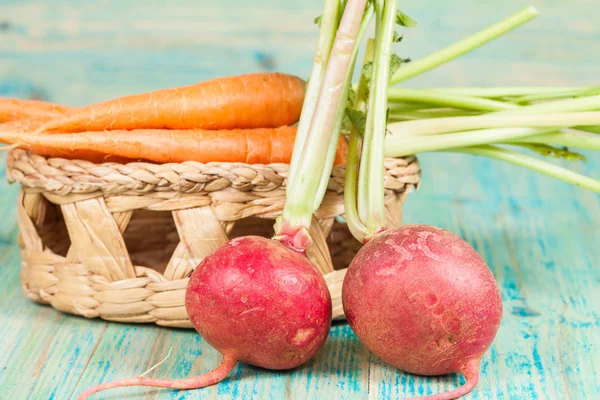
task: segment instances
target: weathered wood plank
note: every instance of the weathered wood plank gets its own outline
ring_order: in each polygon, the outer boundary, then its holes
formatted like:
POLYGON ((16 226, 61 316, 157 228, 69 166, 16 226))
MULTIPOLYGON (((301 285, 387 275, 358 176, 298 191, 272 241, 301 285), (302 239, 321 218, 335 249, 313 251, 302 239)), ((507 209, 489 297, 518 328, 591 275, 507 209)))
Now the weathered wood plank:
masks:
MULTIPOLYGON (((424 185, 423 190, 410 198, 405 210, 405 222, 424 222, 445 227, 461 235, 479 251, 489 264, 501 287, 505 304, 505 312, 501 329, 489 353, 485 356, 482 368, 483 374, 478 390, 473 393, 472 398, 516 398, 547 399, 564 398, 593 399, 600 393, 600 376, 591 365, 597 361, 586 354, 600 351, 599 316, 600 302, 595 294, 599 289, 600 273, 597 269, 598 252, 594 244, 600 240, 599 195, 507 165, 459 156, 447 156, 445 169, 427 168, 429 156, 423 159, 425 175, 435 175, 436 186, 424 185), (487 177, 476 171, 488 171, 487 177)), ((414 395, 438 392, 459 385, 457 377, 435 378, 417 378, 397 372, 376 363, 371 366, 371 397, 379 394, 414 395)), ((578 169, 587 174, 598 168, 599 157, 590 155, 590 165, 578 169)))
MULTIPOLYGON (((271 372, 240 363, 221 384, 196 391, 180 392, 167 389, 143 388, 130 388, 116 389, 98 394, 95 398, 106 399, 128 396, 138 396, 145 399, 182 398, 231 399, 248 398, 293 399, 298 398, 317 399, 321 398, 366 399, 368 388, 368 352, 358 341, 346 324, 336 324, 332 328, 327 341, 316 357, 305 365, 289 371, 271 372)), ((76 394, 100 382, 126 377, 137 376, 166 357, 171 349, 171 355, 163 364, 153 371, 150 376, 175 378, 179 379, 207 372, 216 367, 221 360, 221 355, 192 331, 176 330, 146 326, 130 326, 111 324, 107 329, 76 389, 76 394)))
POLYGON ((14 245, 0 244, 0 355, 0 389, 2 397, 20 399, 30 398, 41 399, 68 399, 77 383, 106 326, 103 321, 91 321, 66 315, 48 307, 35 304, 22 296, 19 281, 19 263, 18 248, 14 245))
MULTIPOLYGON (((424 172, 422 189, 410 196, 404 212, 405 221, 435 224, 460 234, 482 254, 499 281, 505 302, 505 317, 496 341, 483 360, 481 384, 467 399, 594 399, 600 397, 600 380, 596 358, 600 351, 600 273, 596 265, 600 259, 600 196, 500 162, 460 155, 427 154, 420 157, 424 172)), ((320 11, 322 0, 300 2, 224 0, 220 3, 185 0, 172 7, 161 1, 106 1, 49 3, 39 0, 4 0, 0 5, 0 96, 40 97, 67 104, 81 105, 135 92, 190 83, 220 75, 277 69, 307 77, 318 31, 311 21, 320 11)), ((69 398, 86 387, 108 379, 139 374, 164 357, 172 346, 172 356, 151 375, 181 377, 207 371, 219 363, 220 355, 193 332, 148 326, 136 326, 75 318, 31 303, 21 296, 18 281, 18 250, 14 244, 16 187, 7 185, 4 178, 4 156, 0 153, 0 355, 0 391, 8 398, 69 398)), ((535 2, 543 15, 516 31, 445 66, 403 84, 412 87, 474 85, 594 85, 600 53, 599 28, 595 22, 596 5, 588 0, 546 0, 535 2)), ((401 373, 370 356, 345 324, 336 325, 317 359, 293 372, 276 373, 240 365, 223 384, 192 393, 134 388, 97 395, 98 399, 118 398, 130 393, 138 398, 336 398, 373 399, 438 392, 460 384, 459 376, 424 378, 401 373)), ((417 59, 531 3, 522 0, 430 2, 407 0, 399 7, 419 21, 419 27, 405 31, 405 40, 394 48, 400 55, 417 59)), ((599 178, 600 157, 588 152, 588 164, 565 163, 579 171, 599 178)))
POLYGON ((18 192, 19 189, 17 185, 11 185, 7 183, 6 178, 6 161, 5 163, 6 156, 4 152, 0 152, 0 236, 0 243, 9 243, 14 241, 17 233, 16 212, 16 208, 18 192))
MULTIPOLYGON (((159 0, 126 2, 104 1, 99 8, 94 1, 83 6, 75 0, 49 4, 41 0, 19 1, 11 0, 0 3, 3 27, 0 31, 0 95, 39 96, 67 104, 82 105, 136 92, 191 83, 219 75, 278 69, 307 78, 314 51, 317 28, 311 21, 321 12, 322 0, 282 3, 275 0, 253 2, 251 7, 244 0, 227 0, 218 2, 184 0, 172 7, 159 0)), ((590 17, 590 4, 588 0, 566 1, 538 1, 542 16, 500 39, 441 68, 406 82, 405 86, 431 86, 529 84, 590 84, 589 77, 594 76, 600 45, 595 39, 598 31, 590 17)), ((423 4, 415 0, 402 2, 401 8, 420 22, 419 26, 405 31, 405 40, 393 48, 405 57, 419 58, 468 35, 531 3, 520 0, 490 3, 460 0, 445 4, 441 2, 423 4)))

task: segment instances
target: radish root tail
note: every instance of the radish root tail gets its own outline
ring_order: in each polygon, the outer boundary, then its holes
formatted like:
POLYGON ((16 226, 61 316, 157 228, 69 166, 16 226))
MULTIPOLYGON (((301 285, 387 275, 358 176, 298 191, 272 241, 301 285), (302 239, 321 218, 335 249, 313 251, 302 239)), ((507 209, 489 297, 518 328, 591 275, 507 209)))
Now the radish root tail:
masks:
POLYGON ((156 364, 146 371, 139 376, 141 378, 143 377, 152 371, 157 368, 161 365, 171 356, 172 348, 171 346, 167 355, 163 360, 156 364))
POLYGON ((473 359, 468 362, 460 372, 465 376, 466 381, 464 385, 454 390, 444 393, 427 396, 411 398, 410 400, 452 400, 460 398, 473 390, 479 382, 479 367, 480 359, 473 359))
POLYGON ((139 377, 119 380, 102 384, 89 388, 78 397, 78 400, 85 400, 95 393, 106 390, 119 387, 142 386, 168 388, 185 390, 196 389, 216 384, 225 379, 233 369, 237 362, 237 358, 232 354, 224 354, 221 364, 215 369, 205 374, 198 376, 179 380, 147 378, 139 377))

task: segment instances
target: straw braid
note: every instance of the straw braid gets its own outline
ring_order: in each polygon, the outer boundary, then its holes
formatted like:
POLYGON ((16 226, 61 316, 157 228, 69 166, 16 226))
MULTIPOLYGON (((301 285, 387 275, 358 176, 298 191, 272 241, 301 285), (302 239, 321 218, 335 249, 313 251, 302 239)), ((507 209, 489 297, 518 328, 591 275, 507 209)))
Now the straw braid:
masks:
MULTIPOLYGON (((106 195, 126 194, 124 195, 145 194, 152 192, 209 193, 230 189, 241 192, 265 192, 284 187, 289 168, 288 164, 271 164, 267 165, 238 163, 223 163, 215 162, 206 164, 195 162, 173 163, 168 164, 138 163, 121 164, 115 163, 95 164, 87 161, 52 158, 48 159, 21 149, 15 149, 9 153, 8 166, 8 178, 10 182, 17 182, 26 187, 50 192, 62 196, 73 194, 87 194, 99 191, 106 195)), ((420 169, 415 156, 385 160, 385 167, 389 174, 385 183, 386 189, 400 192, 404 190, 406 185, 417 185, 420 177, 420 169)), ((332 172, 329 190, 343 192, 344 168, 336 165, 332 172)))
MULTIPOLYGON (((62 311, 91 318, 191 328, 185 309, 184 297, 188 276, 203 258, 234 236, 253 235, 272 236, 273 219, 280 215, 285 201, 285 185, 288 166, 283 164, 257 165, 226 163, 197 163, 167 164, 133 163, 125 165, 110 163, 100 165, 78 160, 47 159, 16 148, 8 154, 8 180, 23 185, 17 207, 22 255, 22 284, 25 295, 35 301, 48 304, 62 311)), ((346 268, 360 247, 343 222, 336 221, 343 215, 343 168, 335 167, 322 205, 315 213, 311 229, 312 244, 307 254, 325 277, 332 294, 334 319, 344 318, 341 302, 341 286, 346 268)), ((410 190, 419 185, 420 169, 415 157, 387 159, 385 185, 387 216, 390 225, 400 225, 402 203, 410 190)))

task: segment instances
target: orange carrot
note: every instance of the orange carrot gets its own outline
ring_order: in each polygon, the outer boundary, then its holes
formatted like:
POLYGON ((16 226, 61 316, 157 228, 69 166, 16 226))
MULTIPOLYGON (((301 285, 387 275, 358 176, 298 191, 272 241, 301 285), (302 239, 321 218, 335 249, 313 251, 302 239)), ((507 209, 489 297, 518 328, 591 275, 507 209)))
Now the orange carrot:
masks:
POLYGON ((0 123, 0 132, 17 132, 32 133, 49 120, 48 119, 47 116, 38 116, 40 115, 23 119, 19 119, 7 122, 0 123))
POLYGON ((40 155, 53 158, 62 158, 72 160, 82 160, 91 162, 96 164, 109 163, 107 162, 125 164, 130 162, 143 161, 145 160, 136 160, 118 156, 103 153, 91 150, 80 150, 76 149, 74 150, 55 148, 44 146, 34 146, 34 153, 40 155))
POLYGON ((36 100, 26 100, 11 98, 0 98, 0 123, 4 122, 13 121, 35 117, 57 118, 62 116, 72 108, 60 105, 48 102, 36 100))
POLYGON ((165 89, 123 97, 77 109, 64 117, 50 121, 40 129, 40 132, 59 132, 64 133, 90 131, 148 129, 206 129, 271 128, 292 124, 298 121, 301 112, 305 91, 305 82, 296 76, 280 73, 255 73, 243 75, 217 78, 187 86, 165 89))
MULTIPOLYGON (((204 130, 200 129, 176 130, 141 129, 135 130, 95 131, 76 133, 59 133, 48 135, 0 129, 0 142, 8 144, 16 144, 20 147, 41 155, 66 157, 71 152, 80 152, 89 151, 136 160, 145 160, 158 163, 196 161, 205 163, 214 161, 227 162, 243 162, 253 164, 290 163, 296 131, 296 127, 285 126, 276 128, 236 129, 230 130, 204 130)), ((346 140, 342 137, 339 142, 335 165, 345 164, 346 150, 346 140)))
MULTIPOLYGON (((78 159, 98 163, 108 162, 125 163, 135 161, 127 158, 106 154, 92 150, 72 149, 59 148, 44 146, 36 146, 36 151, 35 153, 49 157, 57 157, 69 159, 78 159)), ((0 123, 0 138, 5 134, 14 135, 14 132, 19 132, 19 135, 27 134, 31 135, 32 132, 48 120, 47 118, 39 117, 35 117, 24 120, 20 120, 4 123, 0 123)), ((8 148, 0 148, 0 150, 5 150, 8 148)))

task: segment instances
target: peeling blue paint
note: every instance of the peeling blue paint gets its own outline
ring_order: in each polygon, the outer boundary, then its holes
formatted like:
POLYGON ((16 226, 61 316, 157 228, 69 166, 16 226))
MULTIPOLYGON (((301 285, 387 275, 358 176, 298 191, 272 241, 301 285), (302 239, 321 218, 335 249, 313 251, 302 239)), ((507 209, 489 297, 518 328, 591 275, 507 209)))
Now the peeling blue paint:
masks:
POLYGON ((514 315, 522 317, 535 317, 540 316, 540 313, 525 306, 522 307, 516 306, 512 308, 511 313, 514 315))
MULTIPOLYGON (((600 280, 598 269, 599 196, 536 173, 489 159, 438 153, 419 155, 423 172, 422 189, 410 195, 403 210, 404 221, 436 224, 458 233, 481 253, 500 283, 505 311, 500 332, 481 362, 481 382, 469 399, 506 399, 591 398, 600 392, 600 373, 592 367, 600 350, 597 334, 600 280)), ((0 33, 0 96, 46 99, 72 105, 83 105, 120 95, 200 81, 214 76, 260 70, 280 70, 308 77, 318 31, 311 20, 321 12, 322 0, 300 2, 223 0, 223 4, 199 6, 198 1, 184 0, 167 9, 162 0, 136 1, 128 8, 117 2, 84 2, 65 0, 49 7, 40 0, 4 0, 0 6, 0 16, 18 12, 19 18, 10 18, 10 29, 0 33), (307 28, 289 18, 273 19, 272 10, 307 21, 307 28), (43 12, 27 11, 42 6, 43 12)), ((161 327, 131 328, 126 324, 105 324, 68 316, 31 303, 20 294, 18 253, 14 237, 14 207, 18 187, 0 183, 0 321, 11 320, 10 331, 0 325, 0 354, 8 356, 10 369, 0 374, 0 390, 12 398, 26 397, 19 386, 29 389, 35 366, 23 358, 36 359, 47 348, 47 332, 58 332, 31 398, 69 398, 72 392, 106 379, 137 374, 153 363, 152 345, 176 345, 171 360, 161 367, 161 375, 187 376, 200 354, 216 365, 221 359, 195 332, 174 330, 163 336, 161 327)), ((542 18, 444 66, 402 84, 408 87, 482 85, 590 84, 589 77, 597 73, 600 28, 588 19, 594 10, 588 1, 555 2, 539 1, 542 18), (552 43, 551 50, 538 43, 552 43)), ((443 383, 458 385, 462 379, 456 375, 440 378, 407 375, 368 356, 346 324, 332 328, 331 339, 339 340, 324 350, 319 362, 289 373, 266 371, 239 364, 223 384, 193 392, 159 391, 166 398, 194 399, 199 397, 281 399, 290 380, 297 390, 291 397, 312 400, 330 398, 361 400, 367 398, 369 368, 378 368, 381 379, 371 378, 370 391, 383 399, 433 393, 443 383)), ((430 5, 412 0, 401 6, 419 22, 419 28, 406 33, 401 52, 415 59, 469 34, 522 6, 513 1, 496 2, 493 14, 488 3, 467 1, 436 2, 434 17, 430 5)), ((599 165, 598 155, 587 152, 588 164, 557 163, 596 177, 599 165)), ((143 388, 111 392, 107 397, 143 396, 143 388)), ((4 176, 4 155, 0 155, 0 176, 4 176)))

